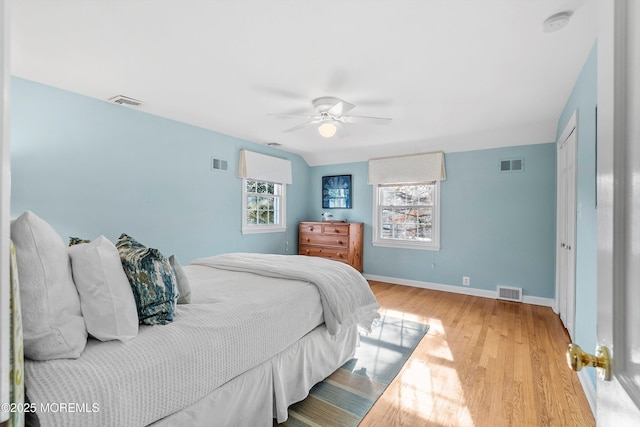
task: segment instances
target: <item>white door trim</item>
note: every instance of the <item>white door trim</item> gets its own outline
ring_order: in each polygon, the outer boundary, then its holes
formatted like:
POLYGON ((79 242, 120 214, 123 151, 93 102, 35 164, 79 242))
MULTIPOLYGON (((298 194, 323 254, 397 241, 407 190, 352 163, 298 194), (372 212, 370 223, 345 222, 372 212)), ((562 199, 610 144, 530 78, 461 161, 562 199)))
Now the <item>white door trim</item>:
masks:
MULTIPOLYGON (((9 308, 10 294, 9 264, 10 258, 10 176, 9 123, 9 95, 10 73, 9 63, 10 57, 10 0, 0 0, 0 59, 0 100, 2 104, 0 110, 0 167, 1 171, 0 184, 0 372, 5 373, 9 372, 10 322, 10 312, 9 308)), ((9 375, 2 375, 0 379, 0 404, 9 403, 9 375)), ((8 420, 10 413, 5 410, 0 410, 0 423, 8 420)))
POLYGON ((556 312, 560 315, 561 319, 571 338, 573 338, 575 330, 575 301, 576 241, 576 181, 578 132, 577 128, 579 112, 575 111, 569 120, 557 142, 557 207, 556 250, 556 312), (564 177, 564 171, 569 164, 571 176, 564 177))

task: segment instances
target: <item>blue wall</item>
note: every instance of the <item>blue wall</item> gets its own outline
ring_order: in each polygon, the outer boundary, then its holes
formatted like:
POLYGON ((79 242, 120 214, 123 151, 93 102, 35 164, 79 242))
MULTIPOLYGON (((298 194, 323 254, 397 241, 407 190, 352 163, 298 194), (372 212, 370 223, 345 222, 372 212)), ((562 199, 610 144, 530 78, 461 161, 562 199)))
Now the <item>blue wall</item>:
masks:
POLYGON ((555 143, 445 154, 448 179, 441 184, 441 250, 436 252, 371 246, 373 187, 367 184, 367 162, 310 167, 297 155, 14 77, 12 83, 12 215, 16 216, 25 210, 32 210, 49 222, 66 239, 69 235, 93 238, 101 234, 114 241, 123 231, 167 254, 174 253, 183 264, 202 256, 233 251, 295 253, 297 249, 297 221, 321 219, 321 179, 323 175, 349 174, 353 176, 353 209, 332 209, 334 219, 365 222, 364 272, 369 274, 402 279, 461 286, 463 274, 470 277, 472 288, 494 291, 499 284, 522 287, 525 295, 555 298, 555 212, 556 158, 555 143), (292 160, 294 184, 287 186, 288 233, 241 235, 241 181, 235 174, 238 152, 243 147, 292 160), (499 173, 499 159, 515 157, 525 158, 525 170, 520 173, 499 173), (228 160, 229 171, 210 170, 211 157, 228 160))
MULTIPOLYGON (((574 112, 577 111, 577 162, 576 173, 577 177, 576 188, 577 215, 576 230, 576 312, 574 340, 586 349, 595 349, 597 342, 597 223, 596 196, 596 117, 597 95, 597 45, 594 45, 568 99, 558 123, 557 135, 560 136, 574 112)), ((592 369, 591 376, 595 384, 595 374, 592 369)))
POLYGON ((377 247, 371 245, 373 205, 373 187, 367 184, 368 162, 311 167, 311 219, 319 220, 322 212, 320 183, 322 175, 353 174, 353 209, 329 209, 335 218, 365 223, 364 272, 369 274, 448 285, 462 286, 462 275, 469 276, 472 288, 495 291, 497 285, 523 287, 523 294, 555 299, 556 168, 556 144, 542 144, 446 154, 447 181, 441 181, 441 251, 431 251, 377 247), (525 158, 525 171, 516 173, 499 173, 499 161, 504 158, 525 158))
POLYGON ((12 182, 11 214, 14 218, 27 209, 33 211, 51 224, 65 240, 70 236, 79 236, 92 239, 102 234, 114 242, 123 231, 147 245, 159 248, 165 254, 174 254, 185 264, 198 257, 229 251, 243 251, 285 253, 289 241, 289 252, 296 251, 297 223, 307 218, 308 165, 297 155, 80 95, 18 78, 12 78, 11 122, 12 182), (241 235, 241 179, 236 177, 238 153, 244 148, 292 160, 293 184, 287 186, 287 233, 241 235), (228 160, 228 171, 211 170, 211 157, 228 160))

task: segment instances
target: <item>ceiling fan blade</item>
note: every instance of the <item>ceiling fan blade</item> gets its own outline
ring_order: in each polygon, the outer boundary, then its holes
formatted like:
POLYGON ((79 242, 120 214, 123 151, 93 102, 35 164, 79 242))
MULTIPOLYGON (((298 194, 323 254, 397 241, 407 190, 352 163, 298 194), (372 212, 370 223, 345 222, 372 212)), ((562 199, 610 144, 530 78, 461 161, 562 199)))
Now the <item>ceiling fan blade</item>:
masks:
POLYGON ((267 114, 267 116, 272 117, 291 118, 300 118, 315 119, 319 117, 316 115, 308 115, 288 114, 267 114))
POLYGON ((340 101, 337 103, 326 112, 329 114, 335 116, 341 116, 354 108, 356 106, 345 101, 340 101))
POLYGON ((313 120, 293 127, 285 130, 282 132, 286 133, 293 132, 311 125, 319 123, 322 120, 313 120))
POLYGON ((388 124, 393 120, 390 118, 379 117, 361 116, 345 116, 344 118, 346 123, 355 123, 378 124, 388 124))
POLYGON ((340 122, 333 122, 336 127, 336 135, 339 137, 345 137, 350 136, 350 132, 349 132, 344 124, 340 122))

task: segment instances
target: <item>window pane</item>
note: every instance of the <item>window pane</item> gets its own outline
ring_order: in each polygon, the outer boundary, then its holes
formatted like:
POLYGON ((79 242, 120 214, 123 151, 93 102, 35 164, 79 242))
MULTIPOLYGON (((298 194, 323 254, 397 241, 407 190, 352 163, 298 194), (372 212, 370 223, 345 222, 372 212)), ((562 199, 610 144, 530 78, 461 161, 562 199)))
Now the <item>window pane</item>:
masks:
POLYGON ((433 185, 429 185, 427 186, 419 186, 423 188, 416 194, 417 201, 416 199, 416 204, 425 205, 433 205, 433 185))
POLYGON ((380 204, 385 206, 389 206, 393 204, 393 201, 395 193, 394 189, 390 187, 381 187, 380 192, 380 204))
POLYGON ((253 209, 248 209, 247 212, 247 223, 250 224, 256 224, 257 222, 257 210, 253 209))
POLYGON ((266 186, 266 190, 268 194, 275 194, 274 189, 275 185, 272 183, 267 183, 266 186))
POLYGON ((258 224, 267 224, 268 214, 266 210, 264 210, 260 209, 258 212, 258 224))
POLYGON ((392 223, 393 221, 393 209, 387 208, 383 208, 382 210, 381 219, 381 223, 392 223))
POLYGON ((417 230, 418 232, 417 236, 419 240, 422 240, 431 241, 432 237, 432 230, 431 226, 420 225, 417 230))
POLYGON ((256 181, 252 180, 247 180, 246 183, 246 191, 249 192, 256 192, 256 181))
POLYGON ((247 208, 251 210, 256 210, 257 208, 257 199, 259 198, 250 196, 248 197, 247 198, 247 208))
POLYGON ((267 186, 265 182, 257 182, 257 187, 256 192, 259 193, 265 193, 267 189, 267 186))

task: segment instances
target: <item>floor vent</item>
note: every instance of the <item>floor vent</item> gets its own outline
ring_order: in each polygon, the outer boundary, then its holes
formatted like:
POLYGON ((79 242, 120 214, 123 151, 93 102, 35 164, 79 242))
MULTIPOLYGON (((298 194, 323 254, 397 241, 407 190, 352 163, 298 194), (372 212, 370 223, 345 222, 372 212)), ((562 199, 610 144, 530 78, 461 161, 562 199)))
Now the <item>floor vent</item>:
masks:
POLYGON ((509 287, 503 286, 497 286, 497 299, 507 300, 511 301, 522 302, 522 288, 509 287))
POLYGON ((109 101, 117 104, 122 105, 133 107, 140 107, 143 103, 144 102, 138 100, 121 95, 117 95, 117 96, 110 98, 109 97, 109 101))

